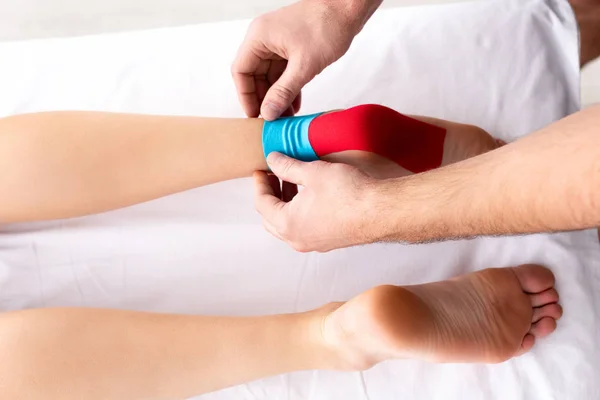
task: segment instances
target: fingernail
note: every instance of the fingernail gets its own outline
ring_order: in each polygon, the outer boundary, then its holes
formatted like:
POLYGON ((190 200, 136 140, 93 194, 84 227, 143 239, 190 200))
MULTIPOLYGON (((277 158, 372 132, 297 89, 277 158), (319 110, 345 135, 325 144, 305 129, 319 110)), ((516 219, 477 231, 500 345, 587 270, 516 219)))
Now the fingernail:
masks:
POLYGON ((281 114, 281 109, 272 103, 266 103, 263 107, 262 115, 264 119, 269 120, 274 120, 278 118, 281 114))

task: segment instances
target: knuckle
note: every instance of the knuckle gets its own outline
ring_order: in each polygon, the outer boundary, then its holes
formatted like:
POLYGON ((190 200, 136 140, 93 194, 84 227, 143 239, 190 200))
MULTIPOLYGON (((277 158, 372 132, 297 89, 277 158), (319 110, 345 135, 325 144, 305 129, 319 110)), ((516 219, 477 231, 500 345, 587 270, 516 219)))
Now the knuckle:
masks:
POLYGON ((302 253, 307 253, 311 251, 311 250, 307 244, 303 242, 293 242, 292 244, 291 242, 291 247, 296 251, 302 253))
POLYGON ((230 73, 232 77, 234 77, 236 76, 239 69, 238 64, 237 58, 231 65, 230 68, 230 73))
POLYGON ((338 175, 346 177, 349 174, 353 173, 354 169, 352 166, 346 164, 340 163, 334 163, 322 162, 315 166, 315 172, 319 174, 319 175, 324 174, 338 175))
POLYGON ((280 221, 277 227, 276 228, 279 234, 282 238, 289 239, 291 235, 290 234, 289 224, 285 221, 280 221))
POLYGON ((263 32, 266 24, 265 17, 264 15, 253 19, 249 26, 247 33, 250 37, 258 35, 263 32))
POLYGON ((268 232, 272 234, 275 234, 269 224, 263 219, 263 223, 262 224, 264 229, 268 232))
POLYGON ((230 73, 233 75, 237 73, 240 68, 239 67, 241 60, 244 55, 245 48, 245 44, 242 44, 239 49, 238 53, 233 61, 230 66, 230 73))
POLYGON ((330 166, 335 165, 326 161, 318 160, 310 163, 309 166, 310 171, 315 174, 319 174, 326 171, 330 166))

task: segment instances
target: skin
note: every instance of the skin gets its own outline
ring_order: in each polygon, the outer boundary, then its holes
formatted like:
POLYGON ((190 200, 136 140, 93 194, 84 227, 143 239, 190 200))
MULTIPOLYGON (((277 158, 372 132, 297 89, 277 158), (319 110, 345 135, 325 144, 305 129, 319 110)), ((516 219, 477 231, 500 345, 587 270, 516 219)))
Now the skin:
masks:
POLYGON ((241 46, 231 69, 232 75, 242 107, 249 117, 256 117, 260 115, 267 120, 274 120, 283 114, 292 115, 299 111, 301 100, 301 89, 319 73, 346 53, 355 35, 359 33, 363 26, 382 2, 382 0, 303 0, 291 5, 261 16, 253 21, 241 46))
MULTIPOLYGON (((90 112, 49 112, 14 116, 0 119, 0 171, 4 171, 0 176, 0 221, 6 223, 75 217, 124 207, 193 188, 227 180, 251 176, 254 171, 267 169, 262 147, 263 119, 231 119, 159 116, 90 112)), ((447 128, 444 162, 448 163, 493 149, 498 145, 487 132, 472 126, 424 118, 447 128)), ((381 157, 366 152, 345 152, 328 155, 328 161, 349 163, 363 168, 373 176, 385 177, 407 175, 409 172, 381 157)), ((278 193, 279 198, 290 198, 296 193, 292 185, 283 185, 284 193, 278 193)))
MULTIPOLYGON (((273 120, 282 115, 293 115, 300 110, 302 88, 318 74, 345 54, 354 38, 381 4, 383 0, 301 0, 291 5, 260 16, 253 21, 231 67, 231 72, 242 108, 249 117, 257 117, 261 115, 268 120, 273 120)), ((570 0, 581 32, 581 67, 600 55, 600 0, 570 0)))
MULTIPOLYGON (((195 316, 94 309, 34 309, 0 314, 0 394, 10 399, 165 399, 184 398, 275 374, 308 369, 363 370, 387 359, 414 358, 440 362, 499 362, 524 353, 533 347, 535 340, 553 332, 562 313, 551 271, 537 265, 481 271, 448 281, 404 287, 378 286, 346 302, 331 303, 315 310, 295 314, 248 317, 195 316)), ((255 169, 266 167, 261 148, 261 120, 149 116, 84 112, 59 112, 16 116, 0 120, 0 218, 11 222, 73 217, 129 205, 194 187, 252 174, 255 169)), ((448 128, 444 156, 449 161, 498 147, 495 141, 486 133, 473 126, 434 121, 448 128)), ((370 155, 336 154, 340 159, 367 166, 370 155)), ((377 175, 378 168, 370 166, 372 175, 377 175)), ((280 190, 276 198, 285 198, 280 190)))
POLYGON ((551 271, 539 266, 522 266, 481 271, 449 281, 405 287, 387 286, 376 287, 346 302, 332 303, 318 309, 302 313, 256 317, 228 317, 177 315, 111 310, 63 308, 19 311, 0 314, 0 391, 4 398, 33 400, 50 398, 103 400, 122 399, 182 399, 268 376, 294 371, 317 369, 348 371, 365 370, 384 360, 408 358, 439 362, 466 362, 497 363, 529 351, 536 340, 552 333, 562 312, 551 271))
MULTIPOLYGON (((268 161, 271 168, 281 180, 304 185, 307 189, 287 204, 275 198, 277 182, 261 173, 255 175, 257 187, 256 205, 268 230, 300 251, 321 251, 384 240, 419 242, 472 236, 546 232, 594 227, 600 223, 600 218, 594 206, 597 201, 594 138, 597 134, 598 111, 597 106, 539 131, 533 139, 521 140, 489 155, 438 171, 404 179, 375 180, 357 168, 321 162, 304 164, 273 154, 268 161), (538 179, 559 168, 556 174, 563 180, 538 179), (316 176, 326 177, 325 182, 336 182, 335 187, 329 187, 316 176), (491 176, 498 177, 502 183, 491 180, 491 176), (340 204, 340 198, 353 200, 340 204), (564 160, 553 164, 551 160, 564 160)), ((344 54, 353 38, 379 5, 381 1, 322 1, 320 9, 313 1, 304 0, 256 19, 240 49, 232 70, 242 107, 249 116, 257 116, 259 112, 268 119, 276 118, 284 109, 289 115, 298 111, 300 89, 318 73, 344 54), (339 29, 322 36, 324 21, 339 29), (322 41, 323 37, 332 38, 331 45, 322 41), (313 52, 326 55, 320 59, 313 52), (342 2, 347 8, 338 8, 342 2), (303 32, 296 36, 291 32, 303 32)), ((600 56, 600 0, 570 0, 581 31, 581 66, 600 56)))
POLYGON ((502 235, 587 229, 600 225, 600 184, 600 134, 600 106, 593 106, 496 150, 423 174, 390 179, 374 179, 353 166, 323 162, 304 163, 278 154, 269 155, 268 162, 271 170, 282 179, 306 187, 290 202, 275 198, 263 172, 255 173, 256 191, 255 204, 270 231, 299 251, 322 251, 380 241, 402 241, 414 243, 482 235, 502 235))

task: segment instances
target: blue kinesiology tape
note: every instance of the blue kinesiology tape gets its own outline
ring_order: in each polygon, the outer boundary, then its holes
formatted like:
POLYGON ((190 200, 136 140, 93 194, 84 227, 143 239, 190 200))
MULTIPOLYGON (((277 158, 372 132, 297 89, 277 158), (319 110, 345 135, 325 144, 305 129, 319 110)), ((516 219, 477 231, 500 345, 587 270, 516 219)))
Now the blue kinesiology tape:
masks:
POLYGON ((279 152, 293 158, 306 162, 319 160, 309 141, 309 126, 312 121, 322 113, 296 117, 286 117, 278 119, 274 121, 264 121, 262 136, 263 149, 265 158, 272 152, 279 152))

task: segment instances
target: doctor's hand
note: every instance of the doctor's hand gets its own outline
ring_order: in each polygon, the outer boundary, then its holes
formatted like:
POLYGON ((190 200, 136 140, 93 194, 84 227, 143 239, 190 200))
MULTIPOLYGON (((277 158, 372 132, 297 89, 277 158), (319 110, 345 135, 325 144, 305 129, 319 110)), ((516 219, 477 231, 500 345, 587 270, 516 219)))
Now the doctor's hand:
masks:
POLYGON ((375 10, 382 0, 302 0, 291 5, 261 16, 252 22, 232 66, 232 74, 240 102, 246 114, 250 117, 256 117, 260 115, 267 120, 273 120, 284 114, 292 115, 299 111, 301 100, 301 89, 318 74, 346 53, 354 37, 375 10))
POLYGON ((282 180, 300 185, 305 187, 291 199, 279 190, 278 183, 273 181, 273 177, 264 172, 256 172, 254 176, 255 184, 255 207, 262 216, 265 228, 276 237, 284 241, 297 251, 304 252, 315 251, 324 252, 336 249, 375 241, 375 236, 370 234, 367 227, 375 218, 370 214, 377 211, 377 207, 372 207, 374 198, 370 189, 375 181, 357 168, 344 164, 334 164, 323 161, 303 162, 288 157, 279 153, 271 153, 266 161, 275 175, 282 180))

